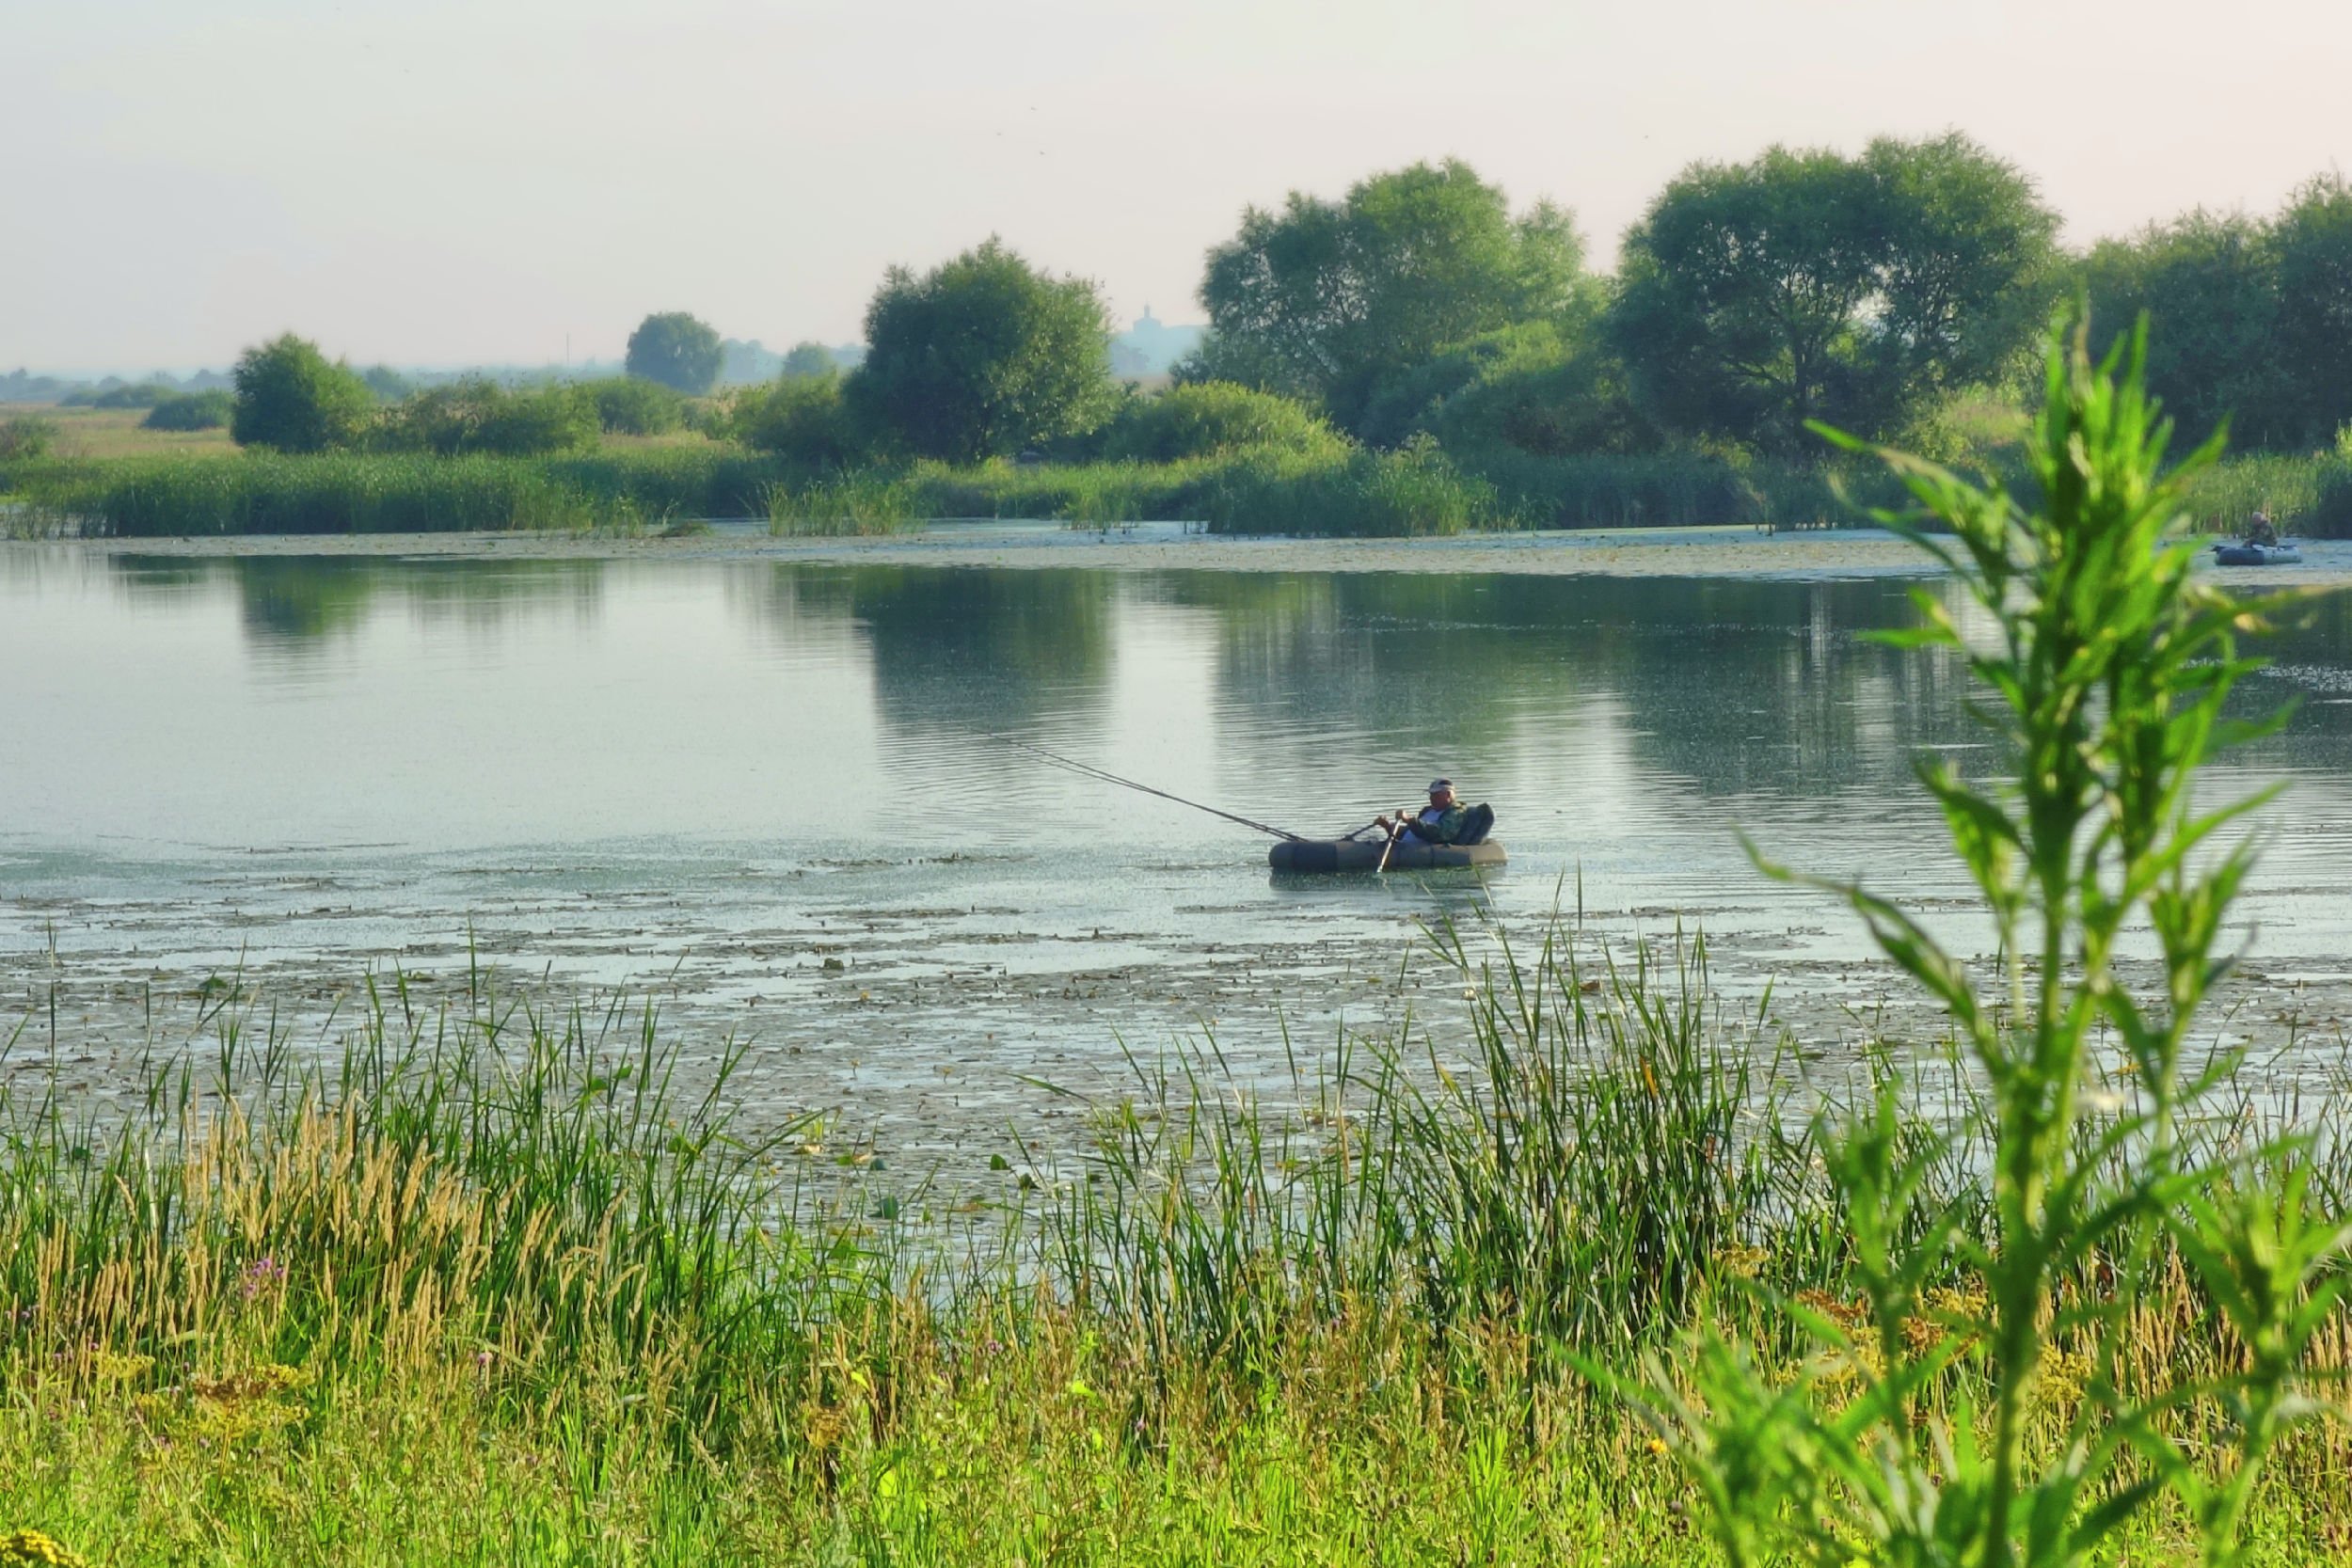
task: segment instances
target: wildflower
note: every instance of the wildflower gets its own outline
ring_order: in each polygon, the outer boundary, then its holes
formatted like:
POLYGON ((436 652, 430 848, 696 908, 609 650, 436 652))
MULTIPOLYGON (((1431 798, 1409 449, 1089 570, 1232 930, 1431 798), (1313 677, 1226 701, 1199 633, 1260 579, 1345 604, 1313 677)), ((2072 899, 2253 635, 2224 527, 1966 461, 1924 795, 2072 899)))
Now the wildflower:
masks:
POLYGON ((56 1568, 88 1568, 87 1560, 68 1549, 55 1539, 39 1530, 21 1529, 0 1536, 0 1564, 41 1564, 56 1568))

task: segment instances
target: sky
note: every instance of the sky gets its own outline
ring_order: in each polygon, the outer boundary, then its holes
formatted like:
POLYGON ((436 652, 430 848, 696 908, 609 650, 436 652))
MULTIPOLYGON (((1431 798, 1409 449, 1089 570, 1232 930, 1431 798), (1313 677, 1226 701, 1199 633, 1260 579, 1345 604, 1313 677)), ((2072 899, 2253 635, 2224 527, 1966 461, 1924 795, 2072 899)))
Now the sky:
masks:
POLYGON ((1773 142, 1857 150, 1873 135, 1967 133, 2034 177, 2077 246, 2200 205, 2266 212, 2312 173, 2352 168, 2352 7, 2344 0, 0 0, 0 368, 78 372, 224 366, 245 345, 290 328, 360 364, 550 363, 617 356, 643 314, 686 309, 734 338, 849 342, 885 267, 930 265, 994 233, 1039 263, 1098 280, 1117 317, 1195 322, 1200 261, 1250 204, 1274 205, 1292 188, 1335 197, 1370 171, 1459 155, 1523 204, 1546 197, 1572 208, 1600 264, 1666 181, 1692 160, 1741 161, 1773 142))

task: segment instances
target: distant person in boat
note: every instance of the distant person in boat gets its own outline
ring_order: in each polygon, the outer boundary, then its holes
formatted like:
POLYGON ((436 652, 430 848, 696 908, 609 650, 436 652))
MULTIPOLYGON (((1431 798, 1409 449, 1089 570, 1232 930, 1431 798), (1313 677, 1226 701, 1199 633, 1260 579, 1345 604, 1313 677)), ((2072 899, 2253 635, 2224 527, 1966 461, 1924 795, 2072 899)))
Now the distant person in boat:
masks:
POLYGON ((2279 542, 2279 537, 2271 519, 2265 512, 2256 511, 2251 516, 2246 535, 2246 541, 2250 544, 2266 546, 2275 546, 2279 542))
POLYGON ((1395 831, 1397 844, 1450 845, 1460 842, 1469 813, 1457 800, 1451 781, 1442 778, 1433 781, 1428 789, 1429 805, 1417 814, 1393 819, 1384 815, 1376 819, 1376 826, 1395 831))

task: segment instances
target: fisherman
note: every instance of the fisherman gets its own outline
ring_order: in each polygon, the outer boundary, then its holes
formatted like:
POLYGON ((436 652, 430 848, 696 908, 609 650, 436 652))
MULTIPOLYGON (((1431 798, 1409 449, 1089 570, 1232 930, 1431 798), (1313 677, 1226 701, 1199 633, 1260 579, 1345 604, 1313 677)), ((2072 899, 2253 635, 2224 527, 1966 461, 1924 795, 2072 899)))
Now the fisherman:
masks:
POLYGON ((1469 813, 1457 800, 1450 780, 1441 778, 1433 781, 1428 788, 1429 805, 1417 814, 1393 819, 1384 815, 1375 819, 1377 827, 1394 832, 1397 844, 1444 845, 1457 843, 1469 813))
POLYGON ((2265 546, 2274 546, 2280 542, 2274 524, 2265 512, 2258 510, 2251 515, 2246 537, 2248 543, 2265 546))

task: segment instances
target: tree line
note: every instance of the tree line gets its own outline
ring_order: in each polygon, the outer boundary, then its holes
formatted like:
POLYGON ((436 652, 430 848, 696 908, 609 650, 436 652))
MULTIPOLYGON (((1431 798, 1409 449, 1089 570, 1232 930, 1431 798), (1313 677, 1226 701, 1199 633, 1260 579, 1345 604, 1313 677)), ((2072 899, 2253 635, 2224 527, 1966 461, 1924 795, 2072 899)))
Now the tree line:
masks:
MULTIPOLYGON (((2281 451, 2326 447, 2352 419, 2352 188, 2338 175, 2314 177, 2269 218, 2197 212, 2074 255, 2058 245, 2058 220, 2024 171, 1960 135, 1873 141, 1858 154, 1773 147, 1747 163, 1696 163, 1668 183, 1625 237, 1614 275, 1595 272, 1569 211, 1546 202, 1515 213, 1502 190, 1456 159, 1371 175, 1335 200, 1295 192, 1278 210, 1247 209, 1234 234, 1208 252, 1200 292, 1209 333, 1174 373, 1185 413, 1138 431, 1135 393, 1111 375, 1109 313, 1096 283, 1041 269, 993 238, 931 270, 888 272, 865 313, 866 361, 843 374, 821 345, 796 348, 778 382, 702 412, 709 431, 821 467, 914 456, 962 464, 1040 449, 1074 458, 1199 451, 1168 433, 1214 425, 1201 441, 1268 421, 1295 432, 1299 410, 1359 445, 1554 456, 1694 450, 1785 456, 1815 452, 1811 420, 1959 456, 2020 403, 2038 333, 2060 299, 2081 293, 2103 331, 2122 331, 2144 310, 2156 324, 2149 380, 2191 437, 2234 415, 2235 444, 2281 451)), ((630 337, 624 380, 521 392, 474 381, 416 394, 386 410, 356 374, 293 337, 250 351, 235 371, 237 439, 297 450, 367 442, 414 450, 556 450, 607 431, 671 428, 717 380, 719 334, 690 313, 651 314, 630 337)))

